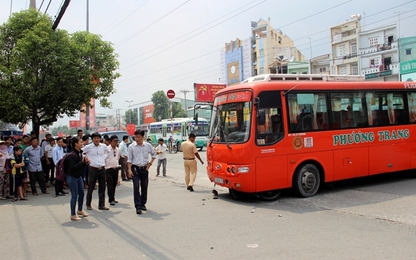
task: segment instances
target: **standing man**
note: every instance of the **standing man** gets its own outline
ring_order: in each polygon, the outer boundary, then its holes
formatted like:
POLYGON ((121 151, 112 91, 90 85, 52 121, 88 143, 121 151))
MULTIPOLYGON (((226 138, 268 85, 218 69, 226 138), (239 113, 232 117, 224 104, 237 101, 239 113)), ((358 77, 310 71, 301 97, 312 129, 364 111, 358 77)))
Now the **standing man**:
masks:
POLYGON ((156 177, 159 176, 160 172, 160 167, 162 164, 163 168, 163 176, 166 177, 166 171, 167 159, 166 157, 167 147, 164 143, 164 142, 163 138, 159 138, 158 141, 158 145, 156 148, 157 160, 158 158, 157 167, 157 172, 156 177))
POLYGON ((203 164, 204 164, 197 150, 194 142, 195 142, 196 135, 193 133, 191 133, 188 140, 182 143, 180 148, 183 153, 184 164, 185 172, 185 182, 188 190, 192 192, 194 191, 193 186, 196 179, 197 171, 197 163, 194 157, 198 158, 202 165, 203 164))
POLYGON ((99 210, 109 210, 109 208, 105 206, 106 173, 105 168, 105 160, 109 152, 108 147, 104 144, 100 143, 101 139, 101 135, 97 132, 95 132, 91 135, 92 139, 92 143, 86 146, 82 150, 84 155, 86 155, 89 159, 89 167, 88 188, 86 200, 86 205, 88 210, 92 210, 91 203, 92 199, 92 195, 97 179, 99 185, 98 189, 99 203, 99 210))
POLYGON ((119 202, 115 200, 115 194, 116 188, 118 181, 118 168, 120 156, 119 150, 117 147, 118 142, 118 138, 115 134, 110 137, 110 144, 108 147, 109 152, 105 160, 106 175, 107 189, 109 200, 110 205, 114 206, 114 205, 119 202))
POLYGON ((45 183, 46 187, 49 187, 48 180, 50 179, 46 176, 49 174, 48 171, 49 170, 48 167, 47 163, 48 159, 46 151, 46 146, 50 144, 51 134, 48 132, 46 132, 45 137, 41 142, 40 144, 42 152, 42 157, 41 159, 42 167, 44 175, 45 183))
POLYGON ((54 185, 55 177, 55 164, 53 160, 53 150, 56 145, 55 144, 55 140, 54 138, 50 138, 49 140, 49 144, 45 146, 46 167, 45 171, 44 172, 46 173, 45 178, 45 184, 48 184, 49 179, 50 180, 50 184, 53 185, 54 185))
POLYGON ((38 195, 36 188, 36 184, 35 181, 37 181, 41 190, 43 194, 49 194, 46 188, 44 180, 45 180, 42 168, 41 159, 43 155, 43 152, 40 146, 38 146, 38 141, 37 137, 31 137, 31 146, 27 147, 24 151, 24 156, 29 159, 28 169, 30 178, 31 190, 34 195, 38 195))
POLYGON ((130 178, 133 178, 133 182, 134 202, 136 210, 136 214, 141 214, 143 210, 147 210, 145 205, 147 201, 148 177, 148 170, 152 164, 156 157, 155 151, 152 145, 144 141, 144 137, 145 133, 143 130, 136 130, 134 134, 135 134, 135 142, 130 145, 128 149, 128 174, 130 178), (151 155, 151 160, 149 163, 149 155, 151 155))
POLYGON ((83 137, 83 131, 84 130, 81 129, 77 130, 77 137, 80 139, 84 138, 83 137))
MULTIPOLYGON (((52 158, 55 166, 56 165, 57 165, 60 159, 62 159, 64 155, 63 142, 63 138, 61 137, 59 137, 56 139, 57 145, 53 148, 52 153, 52 158)), ((57 178, 55 180, 55 195, 58 196, 63 196, 68 193, 63 190, 63 181, 62 181, 57 178)))
POLYGON ((120 158, 121 172, 121 176, 123 181, 128 181, 127 170, 128 169, 127 167, 128 149, 127 150, 128 135, 124 135, 123 138, 123 139, 119 146, 120 158))

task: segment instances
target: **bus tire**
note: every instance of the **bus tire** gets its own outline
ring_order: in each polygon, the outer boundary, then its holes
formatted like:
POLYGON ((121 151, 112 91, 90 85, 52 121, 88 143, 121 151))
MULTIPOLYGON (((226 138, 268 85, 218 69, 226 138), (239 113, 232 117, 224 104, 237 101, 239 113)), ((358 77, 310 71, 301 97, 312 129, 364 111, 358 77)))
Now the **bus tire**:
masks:
POLYGON ((320 173, 317 167, 314 164, 309 163, 301 165, 296 171, 293 181, 293 186, 298 195, 302 197, 309 197, 314 196, 317 192, 320 186, 321 179, 320 177, 320 173))
POLYGON ((281 190, 272 190, 270 191, 266 191, 258 193, 256 193, 256 196, 260 199, 266 201, 272 201, 276 200, 280 197, 281 193, 281 190))
POLYGON ((230 195, 232 199, 237 200, 239 200, 241 197, 242 193, 233 189, 229 189, 229 195, 230 195))
POLYGON ((200 146, 199 151, 202 151, 203 149, 203 147, 201 147, 200 146))

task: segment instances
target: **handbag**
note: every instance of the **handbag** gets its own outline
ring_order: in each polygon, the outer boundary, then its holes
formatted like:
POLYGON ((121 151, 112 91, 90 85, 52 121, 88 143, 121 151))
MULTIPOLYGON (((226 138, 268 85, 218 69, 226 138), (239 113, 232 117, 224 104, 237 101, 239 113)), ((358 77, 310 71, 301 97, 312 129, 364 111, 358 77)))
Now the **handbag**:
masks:
POLYGON ((27 175, 27 171, 24 171, 22 174, 22 179, 26 179, 28 176, 27 175))
POLYGON ((12 173, 12 170, 11 159, 6 159, 4 167, 7 174, 8 173, 12 173))

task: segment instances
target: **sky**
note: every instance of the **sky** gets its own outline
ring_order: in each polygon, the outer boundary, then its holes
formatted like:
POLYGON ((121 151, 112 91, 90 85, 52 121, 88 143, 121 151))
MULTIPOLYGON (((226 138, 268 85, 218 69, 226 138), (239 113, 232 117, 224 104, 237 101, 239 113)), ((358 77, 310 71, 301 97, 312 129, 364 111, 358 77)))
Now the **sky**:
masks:
MULTIPOLYGON (((96 113, 115 115, 117 108, 123 114, 128 108, 130 100, 131 107, 138 103, 150 101, 152 94, 159 90, 166 91, 173 88, 177 96, 184 97, 180 90, 193 91, 193 83, 217 83, 221 81, 220 64, 220 52, 226 43, 237 38, 245 39, 251 36, 251 21, 270 20, 273 29, 279 29, 293 40, 305 59, 330 53, 330 27, 340 24, 347 20, 354 14, 362 14, 362 26, 367 30, 387 25, 398 24, 401 37, 416 36, 416 0, 398 0, 394 1, 380 0, 316 0, 312 1, 300 0, 283 1, 279 0, 106 0, 89 0, 89 32, 101 35, 104 40, 112 43, 121 66, 118 71, 121 75, 113 84, 117 92, 108 98, 112 103, 112 109, 107 109, 97 106, 96 113)), ((69 5, 58 27, 70 33, 87 30, 87 0, 72 0, 69 5)), ((6 22, 12 12, 18 12, 28 8, 30 0, 0 0, 0 23, 6 22)), ((63 0, 36 0, 37 9, 54 18, 59 12, 63 0)), ((54 125, 68 124, 68 118, 64 117, 54 125)), ((192 99, 194 92, 189 92, 186 99, 192 99)))

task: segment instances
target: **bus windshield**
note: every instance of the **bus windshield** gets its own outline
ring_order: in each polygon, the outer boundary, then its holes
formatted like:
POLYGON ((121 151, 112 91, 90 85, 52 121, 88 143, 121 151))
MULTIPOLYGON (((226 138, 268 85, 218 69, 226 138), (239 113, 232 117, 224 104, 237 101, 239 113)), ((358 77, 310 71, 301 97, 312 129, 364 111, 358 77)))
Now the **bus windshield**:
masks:
POLYGON ((197 125, 192 124, 192 128, 191 133, 193 133, 197 136, 208 136, 208 122, 202 121, 204 122, 199 121, 197 125))
POLYGON ((252 106, 252 102, 237 102, 235 103, 231 103, 219 105, 214 107, 211 119, 211 123, 210 134, 211 143, 242 143, 246 142, 249 138, 250 129, 250 125, 252 106))

